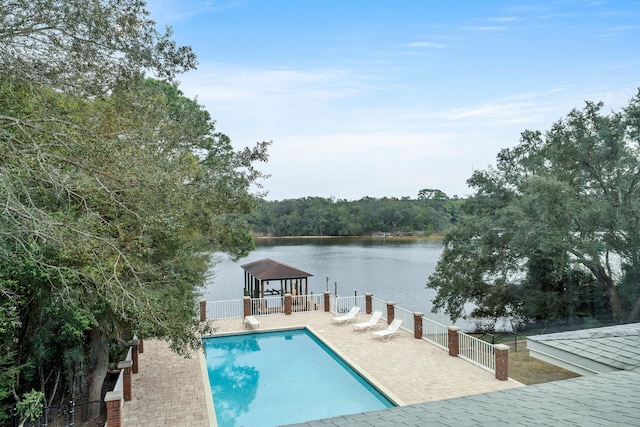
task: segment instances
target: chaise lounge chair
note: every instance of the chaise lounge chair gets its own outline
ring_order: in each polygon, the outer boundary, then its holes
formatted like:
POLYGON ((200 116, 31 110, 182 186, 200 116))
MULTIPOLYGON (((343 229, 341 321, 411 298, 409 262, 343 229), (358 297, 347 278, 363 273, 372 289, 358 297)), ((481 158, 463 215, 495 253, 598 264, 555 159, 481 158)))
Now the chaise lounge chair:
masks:
POLYGON ((355 318, 358 313, 360 309, 357 305, 351 308, 351 310, 345 315, 344 315, 332 318, 333 322, 341 324, 345 324, 351 321, 355 318))
POLYGON ((260 324, 256 317, 252 316, 245 316, 243 320, 243 322, 246 326, 247 323, 250 327, 259 327, 260 324))
POLYGON ((379 331, 373 332, 372 335, 373 338, 378 338, 388 340, 394 336, 398 335, 398 337, 401 333, 400 327, 403 321, 399 319, 394 319, 387 329, 379 331))
POLYGON ((376 326, 382 315, 382 311, 375 311, 369 320, 365 322, 356 323, 352 325, 353 330, 360 331, 367 331, 373 327, 376 326))

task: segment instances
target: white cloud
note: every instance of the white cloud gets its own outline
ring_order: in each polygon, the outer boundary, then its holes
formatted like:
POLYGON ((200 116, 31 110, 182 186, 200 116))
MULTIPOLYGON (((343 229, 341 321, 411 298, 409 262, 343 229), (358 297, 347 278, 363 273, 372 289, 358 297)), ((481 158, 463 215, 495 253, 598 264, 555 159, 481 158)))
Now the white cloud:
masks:
POLYGON ((333 69, 317 70, 271 69, 261 69, 230 67, 219 64, 200 64, 200 69, 191 72, 181 78, 181 87, 185 93, 197 93, 201 98, 216 101, 230 102, 259 101, 266 98, 291 98, 321 100, 341 98, 350 96, 361 87, 364 78, 346 70, 333 69))
POLYGON ((416 42, 408 43, 407 45, 408 47, 425 48, 443 48, 447 46, 444 44, 435 43, 433 42, 423 41, 421 42, 416 42))

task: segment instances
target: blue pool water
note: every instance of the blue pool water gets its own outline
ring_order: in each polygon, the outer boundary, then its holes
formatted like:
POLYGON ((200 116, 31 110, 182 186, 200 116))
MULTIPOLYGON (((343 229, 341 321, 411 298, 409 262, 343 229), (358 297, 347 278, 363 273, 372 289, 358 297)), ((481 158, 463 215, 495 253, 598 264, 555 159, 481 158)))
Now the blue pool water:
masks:
POLYGON ((268 427, 387 408, 395 405, 390 401, 306 329, 205 338, 204 343, 208 373, 218 425, 222 427, 268 427))

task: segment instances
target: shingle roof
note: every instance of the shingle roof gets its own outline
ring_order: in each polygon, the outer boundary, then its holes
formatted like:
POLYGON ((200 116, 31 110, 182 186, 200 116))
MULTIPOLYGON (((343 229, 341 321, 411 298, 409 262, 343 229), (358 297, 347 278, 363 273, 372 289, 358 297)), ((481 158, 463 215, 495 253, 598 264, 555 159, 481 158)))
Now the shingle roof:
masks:
POLYGON ((400 407, 295 424, 289 427, 363 427, 454 426, 564 426, 575 426, 594 425, 603 426, 640 425, 640 371, 635 370, 608 373, 523 387, 476 395, 400 407))
POLYGON ((640 323, 631 324, 556 333, 528 337, 528 340, 602 364, 617 369, 632 369, 640 365, 640 323))
POLYGON ((253 275, 256 279, 263 280, 293 279, 314 276, 311 274, 303 271, 283 263, 276 261, 267 258, 242 265, 241 268, 253 275))

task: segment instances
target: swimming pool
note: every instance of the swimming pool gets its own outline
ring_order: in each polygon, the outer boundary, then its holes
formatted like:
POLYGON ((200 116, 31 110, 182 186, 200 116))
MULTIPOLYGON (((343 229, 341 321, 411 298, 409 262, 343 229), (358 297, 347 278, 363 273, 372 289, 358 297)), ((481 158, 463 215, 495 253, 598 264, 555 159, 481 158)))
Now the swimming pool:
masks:
POLYGON ((274 426, 393 407, 393 403, 362 377, 307 329, 292 330, 235 335, 207 338, 203 339, 207 368, 218 425, 222 427, 233 427, 274 426))

